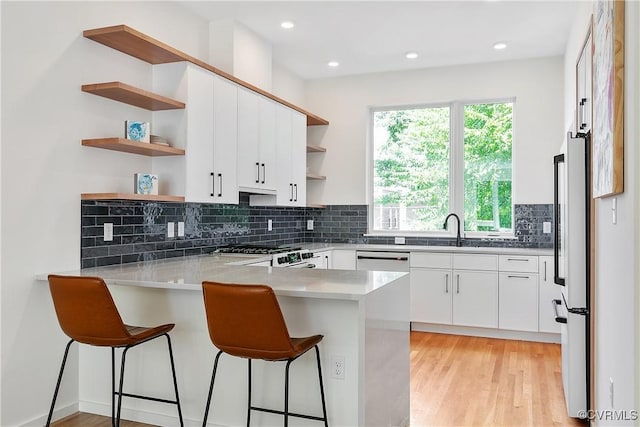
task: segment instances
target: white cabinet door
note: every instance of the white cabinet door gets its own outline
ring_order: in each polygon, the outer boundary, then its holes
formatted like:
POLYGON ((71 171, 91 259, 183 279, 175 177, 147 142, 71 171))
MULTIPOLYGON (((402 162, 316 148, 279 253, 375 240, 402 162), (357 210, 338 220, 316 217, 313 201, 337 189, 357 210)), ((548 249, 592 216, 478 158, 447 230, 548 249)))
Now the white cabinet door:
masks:
POLYGON ((323 251, 321 252, 314 252, 314 256, 308 259, 310 264, 314 264, 316 269, 328 269, 332 268, 331 265, 331 251, 323 251))
POLYGON ((256 188, 260 186, 261 171, 259 153, 259 96, 243 88, 238 88, 238 110, 237 151, 238 183, 239 187, 256 188))
POLYGON ((276 106, 275 102, 261 96, 259 96, 258 106, 259 110, 259 159, 261 172, 260 183, 264 189, 275 190, 277 181, 277 168, 276 155, 277 151, 276 136, 276 106))
POLYGON ((237 86, 222 78, 214 75, 214 95, 213 99, 214 111, 213 121, 214 125, 214 156, 213 160, 214 188, 214 202, 235 204, 239 203, 239 196, 237 180, 237 119, 238 115, 237 106, 238 101, 237 94, 237 86))
POLYGON ((288 206, 293 205, 294 199, 294 189, 291 177, 292 145, 292 123, 291 110, 283 106, 276 106, 276 142, 277 146, 276 150, 277 156, 277 189, 276 204, 288 206))
POLYGON ((523 273, 517 272, 502 272, 499 277, 499 328, 502 329, 538 332, 538 274, 523 273))
POLYGON ((292 135, 291 174, 291 180, 294 186, 294 197, 293 204, 296 206, 306 206, 306 159, 307 133, 306 116, 296 111, 292 111, 292 135))
POLYGON ((214 82, 212 74, 198 67, 186 67, 187 87, 186 113, 187 121, 186 131, 185 174, 185 199, 189 202, 198 202, 211 203, 214 199, 213 195, 214 191, 213 163, 214 155, 214 127, 213 123, 214 111, 214 82))
POLYGON ((496 328, 498 327, 498 276, 497 272, 485 271, 475 271, 453 270, 453 310, 452 319, 454 325, 496 328))
POLYGON ((447 324, 452 324, 452 270, 443 270, 419 268, 412 268, 410 274, 410 320, 416 322, 447 324))
POLYGON ((561 324, 555 321, 555 313, 552 301, 556 299, 562 300, 561 290, 561 286, 555 284, 553 279, 554 271, 554 258, 551 256, 539 256, 539 288, 538 321, 538 328, 539 332, 554 333, 560 333, 561 324))
POLYGON ((348 270, 356 270, 356 254, 355 250, 333 250, 331 258, 331 269, 348 270))

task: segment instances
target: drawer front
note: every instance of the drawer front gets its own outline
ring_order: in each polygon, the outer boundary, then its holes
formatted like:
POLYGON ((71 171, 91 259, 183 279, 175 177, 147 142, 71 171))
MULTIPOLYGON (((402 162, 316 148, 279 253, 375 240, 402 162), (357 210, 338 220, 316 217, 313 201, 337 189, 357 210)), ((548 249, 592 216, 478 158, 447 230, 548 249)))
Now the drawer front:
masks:
POLYGON ((538 257, 536 256, 505 255, 500 255, 499 260, 499 270, 507 272, 521 272, 538 273, 538 257))
POLYGON ((412 252, 410 256, 410 267, 431 268, 435 268, 450 269, 452 266, 452 254, 448 253, 440 253, 418 252, 412 252))
POLYGON ((493 271, 497 271, 498 267, 498 255, 471 254, 453 254, 453 269, 468 270, 493 271))

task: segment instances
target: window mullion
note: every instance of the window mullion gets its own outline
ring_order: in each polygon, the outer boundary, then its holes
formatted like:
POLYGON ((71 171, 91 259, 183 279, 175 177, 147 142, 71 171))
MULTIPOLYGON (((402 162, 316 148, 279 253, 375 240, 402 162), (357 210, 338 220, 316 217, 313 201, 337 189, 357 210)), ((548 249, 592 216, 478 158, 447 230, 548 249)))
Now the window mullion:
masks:
MULTIPOLYGON (((457 102, 453 102, 451 108, 451 157, 450 198, 451 204, 450 211, 457 214, 464 224, 464 120, 463 105, 457 102)), ((464 230, 463 224, 461 224, 461 231, 464 230)))

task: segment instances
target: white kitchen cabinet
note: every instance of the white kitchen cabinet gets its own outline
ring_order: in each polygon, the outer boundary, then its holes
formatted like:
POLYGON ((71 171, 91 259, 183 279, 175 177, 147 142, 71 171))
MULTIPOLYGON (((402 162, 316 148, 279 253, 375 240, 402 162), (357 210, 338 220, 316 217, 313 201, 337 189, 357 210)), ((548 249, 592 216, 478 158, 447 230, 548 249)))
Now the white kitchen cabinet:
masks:
POLYGON ((188 107, 181 112, 165 111, 154 112, 152 126, 154 133, 168 138, 172 145, 186 149, 184 162, 178 164, 159 158, 153 160, 153 169, 160 177, 161 188, 165 185, 172 185, 162 190, 175 194, 184 193, 186 202, 215 203, 238 203, 237 171, 236 167, 237 153, 237 88, 233 83, 195 65, 183 63, 158 65, 154 70, 154 89, 170 94, 188 103, 188 107))
POLYGON ((537 332, 538 328, 538 256, 506 255, 500 255, 499 260, 500 273, 499 280, 499 328, 502 329, 537 332))
POLYGON ((553 279, 554 273, 554 258, 551 256, 539 256, 539 281, 538 316, 538 328, 539 332, 552 333, 560 333, 560 323, 555 322, 555 313, 552 301, 556 299, 562 299, 561 286, 555 284, 553 279))
POLYGON ((497 273, 498 259, 497 255, 471 254, 429 253, 414 252, 411 255, 411 321, 418 322, 494 328, 498 326, 498 280, 497 273))
POLYGON ((493 328, 498 328, 498 281, 497 272, 493 271, 476 271, 454 270, 452 321, 454 325, 493 328))
POLYGON ((499 276, 499 328, 502 329, 537 332, 538 330, 538 274, 515 272, 501 272, 499 276))
POLYGON ((356 254, 355 250, 346 250, 340 249, 338 250, 333 250, 331 256, 331 268, 341 270, 356 270, 356 254))
POLYGON ((453 271, 449 270, 422 268, 411 268, 410 277, 410 317, 411 321, 429 323, 448 324, 452 324, 452 289, 451 284, 453 271))
POLYGON ((291 163, 291 180, 294 185, 294 206, 306 206, 306 194, 307 172, 306 174, 307 160, 306 154, 307 146, 307 124, 306 116, 294 110, 290 110, 292 117, 292 130, 291 163))
POLYGON ((275 103, 256 93, 243 88, 238 88, 238 171, 238 186, 241 191, 258 192, 275 192, 276 186, 276 123, 275 119, 276 109, 275 103))
POLYGON ((592 36, 590 31, 579 57, 576 66, 576 133, 587 133, 591 128, 593 102, 592 91, 592 36))

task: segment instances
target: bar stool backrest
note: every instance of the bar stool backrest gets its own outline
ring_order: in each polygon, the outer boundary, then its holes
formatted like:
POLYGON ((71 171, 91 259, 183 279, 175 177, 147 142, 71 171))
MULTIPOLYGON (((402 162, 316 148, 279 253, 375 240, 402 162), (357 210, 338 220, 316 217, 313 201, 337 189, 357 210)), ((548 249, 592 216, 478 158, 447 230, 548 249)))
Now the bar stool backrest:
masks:
POLYGON ((269 360, 282 360, 295 357, 296 353, 287 329, 279 304, 273 291, 268 285, 250 285, 228 284, 204 281, 203 286, 203 295, 210 338, 216 347, 226 353, 239 357, 269 360))
POLYGON ((122 320, 109 291, 105 283, 101 278, 84 276, 75 277, 69 276, 48 275, 49 285, 59 323, 64 333, 74 340, 86 344, 100 346, 116 346, 127 345, 131 340, 131 336, 122 320))

